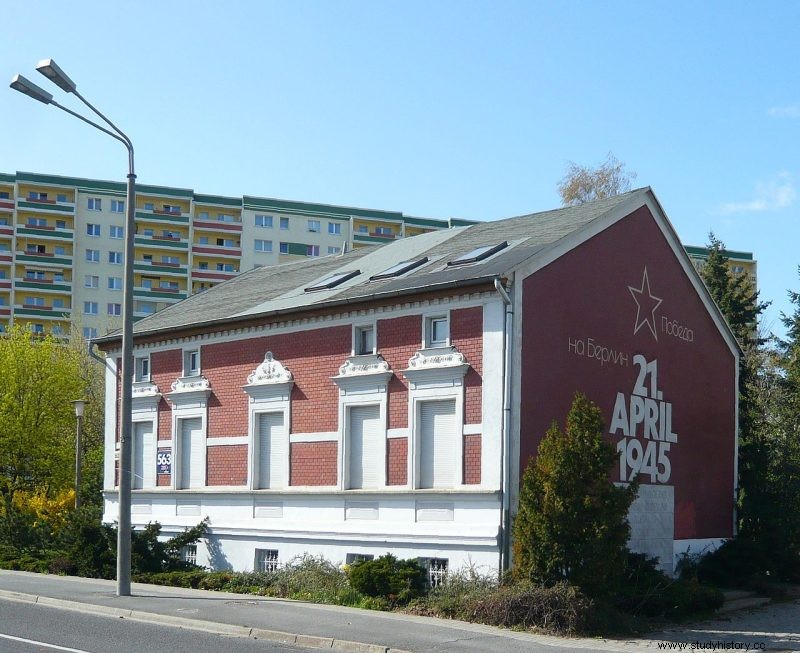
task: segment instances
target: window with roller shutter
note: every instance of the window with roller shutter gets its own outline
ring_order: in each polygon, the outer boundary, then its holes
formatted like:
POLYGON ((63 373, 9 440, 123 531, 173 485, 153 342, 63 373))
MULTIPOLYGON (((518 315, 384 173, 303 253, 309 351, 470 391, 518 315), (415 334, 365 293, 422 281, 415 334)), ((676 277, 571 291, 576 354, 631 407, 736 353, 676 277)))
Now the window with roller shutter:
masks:
POLYGON ((455 466, 454 453, 456 449, 456 429, 455 400, 420 401, 419 410, 420 421, 419 428, 419 488, 446 488, 455 486, 455 466))

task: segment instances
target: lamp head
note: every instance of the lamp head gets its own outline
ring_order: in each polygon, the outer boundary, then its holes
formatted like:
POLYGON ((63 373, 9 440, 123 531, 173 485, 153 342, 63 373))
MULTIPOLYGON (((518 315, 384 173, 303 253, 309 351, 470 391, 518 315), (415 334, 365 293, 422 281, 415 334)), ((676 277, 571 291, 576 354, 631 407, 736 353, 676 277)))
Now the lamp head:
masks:
POLYGON ((56 63, 53 59, 46 59, 39 62, 36 67, 37 70, 66 92, 71 93, 76 91, 76 85, 56 63))
POLYGON ((86 401, 82 399, 72 401, 73 402, 76 417, 80 418, 83 417, 85 408, 86 401))
POLYGON ((22 75, 15 75, 10 84, 11 88, 20 92, 32 98, 45 104, 51 104, 53 95, 33 83, 22 75))

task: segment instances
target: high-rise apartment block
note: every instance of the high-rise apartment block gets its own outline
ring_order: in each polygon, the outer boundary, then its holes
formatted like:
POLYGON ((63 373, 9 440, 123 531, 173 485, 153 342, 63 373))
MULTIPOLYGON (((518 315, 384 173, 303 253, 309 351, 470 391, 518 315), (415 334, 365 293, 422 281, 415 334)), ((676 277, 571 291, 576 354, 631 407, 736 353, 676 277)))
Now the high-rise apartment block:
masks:
MULTIPOLYGON (((757 280, 757 263, 754 259, 753 254, 749 252, 736 251, 730 250, 723 250, 722 253, 728 260, 728 266, 731 272, 736 275, 747 274, 755 289, 758 287, 757 280)), ((707 260, 709 253, 709 249, 705 247, 687 245, 685 248, 696 269, 700 271, 707 260)))
MULTIPOLYGON (((249 196, 228 197, 200 194, 192 190, 139 184, 137 188, 136 209, 134 314, 138 319, 254 267, 338 254, 344 246, 350 249, 442 229, 473 223, 465 220, 441 220, 411 217, 398 212, 328 205, 249 196)), ((0 333, 12 323, 23 324, 38 332, 66 333, 71 322, 80 325, 85 337, 95 337, 120 324, 123 299, 123 265, 126 188, 124 183, 20 172, 0 175, 0 333)))

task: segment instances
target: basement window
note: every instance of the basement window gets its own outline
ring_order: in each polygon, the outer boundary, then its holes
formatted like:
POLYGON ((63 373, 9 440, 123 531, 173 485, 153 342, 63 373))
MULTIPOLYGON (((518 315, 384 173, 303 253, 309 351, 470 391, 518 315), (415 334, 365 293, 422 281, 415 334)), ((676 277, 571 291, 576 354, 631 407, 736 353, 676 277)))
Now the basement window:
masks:
POLYGON ((474 249, 460 256, 453 260, 447 262, 447 266, 452 267, 474 263, 482 261, 500 251, 508 246, 507 240, 494 245, 482 246, 474 249))
POLYGON ((358 553, 346 553, 346 564, 351 565, 358 564, 367 561, 374 560, 374 554, 358 553))
POLYGON ((352 271, 337 273, 324 278, 320 281, 311 286, 304 288, 305 292, 309 292, 333 288, 350 279, 351 279, 360 274, 360 269, 352 271))
POLYGON ((255 553, 254 570, 257 572, 277 572, 279 567, 279 550, 259 549, 255 549, 255 553))
POLYGON ((379 280, 397 277, 410 271, 415 269, 428 262, 428 257, 423 257, 419 259, 403 261, 391 267, 376 275, 370 276, 371 281, 379 280))
POLYGON ((418 558, 418 561, 427 569, 428 575, 428 584, 431 589, 435 589, 446 582, 448 570, 448 559, 440 558, 426 558, 418 558))
POLYGON ((196 565, 197 555, 197 545, 187 545, 182 547, 180 552, 181 558, 183 561, 189 564, 196 565))

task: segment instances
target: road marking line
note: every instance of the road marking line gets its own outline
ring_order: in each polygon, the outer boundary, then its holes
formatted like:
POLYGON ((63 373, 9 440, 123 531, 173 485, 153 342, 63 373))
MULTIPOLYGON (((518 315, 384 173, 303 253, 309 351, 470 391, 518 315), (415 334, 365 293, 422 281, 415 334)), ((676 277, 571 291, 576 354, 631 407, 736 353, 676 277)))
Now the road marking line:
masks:
POLYGON ((0 638, 26 643, 34 645, 43 646, 56 650, 63 651, 70 653, 91 653, 84 650, 65 647, 44 642, 22 638, 0 633, 0 638))

